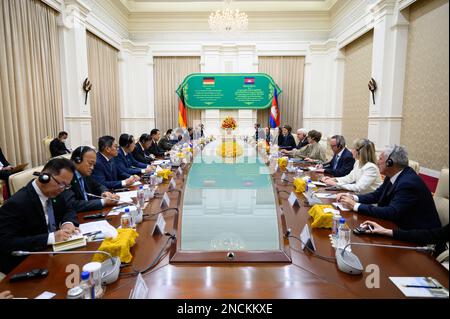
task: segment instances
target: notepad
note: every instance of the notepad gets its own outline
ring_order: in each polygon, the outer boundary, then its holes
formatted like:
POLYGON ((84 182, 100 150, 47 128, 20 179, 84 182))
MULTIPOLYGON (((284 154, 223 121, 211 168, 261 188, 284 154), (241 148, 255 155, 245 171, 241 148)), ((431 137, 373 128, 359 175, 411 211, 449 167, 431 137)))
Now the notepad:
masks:
POLYGON ((332 205, 337 208, 341 210, 342 211, 349 211, 351 210, 347 208, 342 205, 341 203, 337 202, 333 202, 332 205))
POLYGON ((326 186, 328 185, 324 183, 319 181, 312 181, 311 183, 317 186, 326 186))
POLYGON ((57 243, 53 244, 53 249, 55 252, 59 251, 63 251, 73 249, 80 247, 83 247, 87 245, 86 239, 84 235, 80 233, 81 234, 72 235, 68 240, 60 242, 55 242, 57 243))
POLYGON ((402 292, 406 297, 416 297, 439 298, 449 298, 449 294, 448 290, 444 287, 435 279, 431 277, 388 277, 402 292), (427 287, 438 287, 436 288, 425 288, 427 287), (414 287, 408 287, 410 286, 416 286, 414 287))

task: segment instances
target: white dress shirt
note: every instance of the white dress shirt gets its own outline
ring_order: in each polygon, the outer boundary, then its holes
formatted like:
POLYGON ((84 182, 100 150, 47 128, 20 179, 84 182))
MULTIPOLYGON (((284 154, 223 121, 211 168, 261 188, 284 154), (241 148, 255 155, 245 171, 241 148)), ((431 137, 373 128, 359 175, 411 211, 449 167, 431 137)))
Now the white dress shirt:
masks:
MULTIPOLYGON (((32 183, 32 185, 34 189, 38 195, 39 198, 43 209, 46 222, 47 226, 48 225, 48 221, 47 204, 48 197, 45 196, 37 185, 35 179, 32 183)), ((55 236, 54 232, 50 233, 49 234, 47 242, 47 246, 55 243, 55 236)), ((74 224, 70 222, 66 222, 61 225, 61 226, 65 224, 69 223, 73 225, 74 224)))

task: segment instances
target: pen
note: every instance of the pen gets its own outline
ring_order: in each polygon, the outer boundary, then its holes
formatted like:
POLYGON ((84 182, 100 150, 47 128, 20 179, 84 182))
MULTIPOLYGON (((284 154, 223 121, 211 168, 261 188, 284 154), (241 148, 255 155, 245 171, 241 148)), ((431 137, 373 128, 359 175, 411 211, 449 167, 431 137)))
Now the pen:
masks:
POLYGON ((95 232, 91 232, 83 234, 85 236, 91 236, 101 233, 101 231, 93 231, 95 232))
POLYGON ((436 289, 441 289, 444 287, 438 286, 430 286, 414 285, 406 285, 403 287, 412 288, 419 288, 436 289))

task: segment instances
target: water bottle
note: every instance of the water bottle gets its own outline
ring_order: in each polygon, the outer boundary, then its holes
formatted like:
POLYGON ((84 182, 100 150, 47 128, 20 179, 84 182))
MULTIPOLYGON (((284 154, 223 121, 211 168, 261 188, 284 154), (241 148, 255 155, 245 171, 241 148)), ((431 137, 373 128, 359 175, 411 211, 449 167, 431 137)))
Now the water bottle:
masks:
POLYGON ((338 232, 338 243, 337 248, 342 249, 343 249, 347 246, 346 245, 350 243, 350 237, 351 233, 349 228, 345 223, 345 218, 341 218, 338 232))
POLYGON ((83 299, 94 299, 95 297, 94 285, 90 282, 90 272, 86 271, 82 271, 81 276, 81 280, 80 287, 83 291, 83 299))
POLYGON ((142 207, 145 205, 145 195, 144 191, 143 186, 142 184, 137 191, 137 198, 139 206, 142 207))
POLYGON ((332 227, 332 235, 336 240, 338 237, 338 235, 340 223, 341 215, 337 213, 335 213, 333 214, 332 227))

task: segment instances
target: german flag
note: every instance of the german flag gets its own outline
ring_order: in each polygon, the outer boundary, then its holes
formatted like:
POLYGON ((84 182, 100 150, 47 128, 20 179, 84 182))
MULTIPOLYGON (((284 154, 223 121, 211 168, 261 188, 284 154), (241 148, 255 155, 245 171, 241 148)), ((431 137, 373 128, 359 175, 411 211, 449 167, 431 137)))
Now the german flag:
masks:
POLYGON ((213 77, 204 77, 203 80, 203 85, 214 85, 215 83, 215 78, 213 77))
POLYGON ((179 96, 178 113, 178 123, 179 127, 186 128, 187 126, 187 116, 186 107, 184 101, 184 95, 183 90, 182 88, 179 96))

